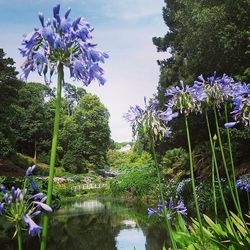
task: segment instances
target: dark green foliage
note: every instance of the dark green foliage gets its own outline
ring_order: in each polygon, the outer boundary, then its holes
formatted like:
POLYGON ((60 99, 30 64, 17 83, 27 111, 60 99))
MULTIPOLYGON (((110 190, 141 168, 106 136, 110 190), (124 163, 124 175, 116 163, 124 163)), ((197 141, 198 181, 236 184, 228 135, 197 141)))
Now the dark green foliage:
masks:
POLYGON ((249 30, 250 4, 248 0, 207 1, 201 0, 197 1, 191 0, 165 0, 166 5, 163 9, 163 17, 165 22, 169 29, 168 33, 163 37, 153 38, 153 42, 157 47, 158 51, 169 51, 172 56, 168 59, 158 62, 161 66, 161 75, 159 87, 159 94, 162 98, 166 87, 170 85, 175 84, 181 79, 190 82, 196 77, 201 74, 208 76, 215 70, 220 74, 226 73, 235 76, 244 76, 245 80, 249 81, 249 48, 249 30))
POLYGON ((152 157, 150 153, 144 151, 140 153, 136 151, 132 150, 126 153, 120 152, 116 150, 109 150, 107 153, 107 161, 108 165, 111 169, 115 169, 120 170, 128 169, 131 167, 136 166, 138 167, 144 165, 152 165, 153 163, 152 157))
POLYGON ((14 150, 13 147, 8 139, 8 137, 7 139, 1 131, 0 132, 0 159, 2 159, 6 158, 12 154, 13 154, 14 150))
POLYGON ((112 192, 116 195, 121 195, 126 193, 126 192, 136 196, 141 197, 151 192, 157 181, 156 172, 153 166, 151 165, 145 165, 143 166, 136 166, 128 168, 127 168, 117 177, 110 184, 112 192))
POLYGON ((64 87, 65 93, 64 95, 65 97, 68 101, 68 115, 72 114, 72 113, 74 109, 80 102, 81 97, 86 94, 86 90, 80 87, 76 87, 73 85, 69 83, 66 83, 64 87))
POLYGON ((50 136, 51 123, 46 118, 46 107, 45 98, 50 96, 50 88, 42 84, 38 83, 27 83, 19 90, 18 95, 18 102, 16 107, 17 113, 15 118, 16 126, 15 131, 16 129, 17 150, 28 155, 33 156, 36 160, 37 152, 42 141, 50 136))
POLYGON ((23 168, 24 169, 26 169, 31 166, 35 164, 35 163, 31 158, 27 157, 26 157, 23 155, 19 153, 15 153, 11 158, 11 161, 16 165, 23 168))
POLYGON ((106 164, 106 153, 109 147, 110 137, 110 129, 108 124, 109 120, 109 113, 105 106, 102 104, 97 96, 90 94, 85 94, 81 99, 79 105, 75 109, 72 115, 64 117, 64 121, 60 136, 60 140, 59 142, 65 153, 62 159, 62 164, 65 168, 67 170, 74 173, 81 173, 91 169, 103 168, 106 164))
MULTIPOLYGON (((168 33, 163 37, 154 37, 153 42, 159 51, 167 51, 171 53, 171 57, 158 62, 161 70, 157 94, 162 108, 167 99, 164 95, 166 88, 172 85, 177 85, 180 79, 186 83, 191 85, 198 75, 203 74, 205 78, 211 75, 216 70, 218 75, 225 73, 233 76, 240 80, 249 82, 249 63, 250 59, 249 48, 249 32, 250 2, 246 0, 209 1, 203 0, 196 1, 192 0, 165 0, 166 5, 163 9, 163 18, 165 23, 168 27, 168 33)), ((186 136, 183 116, 170 122, 173 133, 171 138, 164 141, 158 146, 157 150, 161 156, 166 150, 177 147, 181 147, 187 149, 186 136)), ((208 140, 204 114, 198 115, 189 115, 190 132, 193 149, 198 148, 208 140)), ((234 156, 237 162, 241 164, 241 161, 247 161, 249 157, 245 147, 241 145, 249 145, 249 131, 238 126, 238 132, 232 131, 234 156)), ((225 118, 223 109, 220 112, 220 126, 224 128, 225 118)), ((214 119, 213 114, 209 112, 209 119, 211 123, 212 134, 214 134, 214 119)), ((228 116, 230 116, 231 106, 228 109, 228 116)), ((225 133, 222 140, 226 141, 225 133)))
POLYGON ((15 114, 15 110, 14 105, 17 101, 17 94, 19 89, 22 85, 22 82, 18 80, 16 76, 17 76, 18 72, 16 72, 13 59, 9 58, 5 58, 5 54, 3 50, 4 49, 0 49, 0 142, 1 146, 0 147, 0 158, 5 158, 12 154, 14 150, 15 137, 13 131, 13 122, 14 124, 13 115, 15 114))
POLYGON ((188 155, 186 151, 182 148, 173 148, 175 149, 168 150, 163 157, 161 163, 162 167, 162 171, 166 179, 167 178, 173 178, 178 179, 186 175, 187 175, 189 167, 188 159, 188 155))

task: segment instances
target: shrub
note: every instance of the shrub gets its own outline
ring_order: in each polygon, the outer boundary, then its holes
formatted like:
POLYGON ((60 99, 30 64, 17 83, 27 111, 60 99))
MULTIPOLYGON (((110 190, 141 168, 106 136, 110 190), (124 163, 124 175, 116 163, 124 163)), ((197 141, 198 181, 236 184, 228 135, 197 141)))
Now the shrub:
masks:
POLYGON ((163 169, 163 173, 165 177, 171 177, 174 175, 176 179, 179 179, 188 173, 184 170, 188 170, 188 155, 186 151, 182 148, 173 148, 175 149, 168 150, 163 157, 161 164, 163 169))
POLYGON ((12 162, 16 165, 24 169, 28 168, 28 167, 33 165, 35 164, 34 160, 27 156, 24 156, 24 155, 20 153, 17 153, 11 157, 12 162))
POLYGON ((136 196, 141 197, 145 194, 149 193, 150 190, 154 188, 157 181, 155 169, 152 166, 148 165, 138 167, 134 166, 126 169, 110 183, 110 187, 113 194, 118 195, 124 194, 124 192, 129 192, 136 196))
POLYGON ((1 131, 0 133, 0 159, 4 159, 8 157, 9 156, 14 153, 14 151, 11 145, 11 144, 7 138, 6 139, 1 131))

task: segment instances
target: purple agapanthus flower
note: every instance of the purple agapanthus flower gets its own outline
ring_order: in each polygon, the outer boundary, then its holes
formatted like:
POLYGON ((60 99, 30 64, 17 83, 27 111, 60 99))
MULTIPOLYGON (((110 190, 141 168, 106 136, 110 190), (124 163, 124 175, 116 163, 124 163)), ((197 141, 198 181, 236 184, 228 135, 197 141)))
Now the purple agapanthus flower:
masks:
MULTIPOLYGON (((29 227, 29 235, 33 236, 41 232, 41 227, 36 224, 32 219, 34 217, 40 215, 43 210, 48 212, 52 212, 52 208, 43 202, 47 201, 46 200, 46 196, 43 195, 43 193, 39 192, 32 195, 29 195, 26 187, 29 183, 34 189, 35 181, 29 182, 32 173, 35 168, 35 165, 28 168, 25 174, 24 182, 24 186, 22 189, 12 186, 10 190, 8 190, 2 185, 1 190, 3 193, 3 199, 0 203, 0 215, 4 216, 7 220, 17 228, 23 228, 22 219, 29 227)), ((36 192, 37 190, 35 187, 34 191, 36 192)))
POLYGON ((52 208, 46 204, 42 202, 34 201, 34 204, 38 205, 38 207, 40 207, 46 211, 48 212, 52 212, 52 208))
POLYGON ((164 209, 169 220, 173 218, 173 216, 175 213, 179 213, 183 215, 187 215, 187 210, 182 200, 178 201, 177 206, 175 206, 173 201, 172 197, 170 197, 169 201, 165 200, 163 205, 160 199, 158 200, 157 209, 149 208, 147 210, 149 216, 156 215, 154 214, 163 215, 164 213, 164 209))
POLYGON ((37 165, 32 165, 34 166, 29 167, 26 172, 25 174, 25 178, 26 177, 30 176, 33 172, 36 166, 37 165))
POLYGON ((70 9, 67 10, 64 16, 60 16, 60 5, 58 5, 53 8, 53 15, 52 22, 49 18, 46 22, 43 15, 41 12, 38 15, 41 26, 28 34, 24 36, 20 50, 21 55, 26 58, 26 59, 22 66, 22 74, 21 76, 25 81, 31 71, 37 71, 40 75, 43 74, 46 82, 51 82, 51 76, 55 73, 59 63, 69 68, 70 70, 70 77, 83 82, 85 86, 89 85, 91 81, 96 79, 102 86, 106 80, 103 77, 104 70, 99 65, 100 63, 104 63, 106 58, 108 58, 107 54, 96 49, 97 45, 92 43, 93 33, 92 35, 93 29, 85 19, 81 17, 78 18, 72 22, 69 20, 70 9), (47 74, 50 76, 48 81, 47 74))
POLYGON ((182 214, 183 215, 187 215, 187 208, 185 206, 183 201, 179 201, 177 206, 175 208, 177 212, 182 214))
POLYGON ((42 228, 35 223, 28 214, 27 214, 23 216, 23 219, 26 224, 28 224, 29 228, 29 233, 32 237, 33 236, 40 233, 42 229, 42 228))
POLYGON ((236 83, 233 87, 233 92, 232 96, 233 96, 234 109, 231 113, 232 116, 234 120, 235 124, 233 124, 233 122, 225 124, 226 127, 232 127, 238 123, 241 122, 246 126, 250 126, 250 84, 240 83, 236 83))
POLYGON ((153 137, 154 141, 160 140, 164 137, 168 137, 171 133, 171 129, 167 126, 170 121, 178 116, 178 112, 173 112, 171 108, 169 108, 165 111, 158 110, 159 101, 157 99, 153 99, 149 101, 148 105, 146 99, 144 96, 144 100, 145 106, 143 108, 138 105, 134 106, 135 107, 130 107, 129 111, 124 115, 124 118, 130 123, 134 133, 134 135, 137 135, 139 130, 143 128, 144 130, 146 129, 153 137))
POLYGON ((1 203, 0 204, 0 215, 3 215, 4 211, 4 209, 5 203, 3 202, 1 203))
POLYGON ((246 177, 244 178, 238 179, 236 182, 236 186, 240 189, 244 191, 249 192, 250 190, 250 177, 246 177))

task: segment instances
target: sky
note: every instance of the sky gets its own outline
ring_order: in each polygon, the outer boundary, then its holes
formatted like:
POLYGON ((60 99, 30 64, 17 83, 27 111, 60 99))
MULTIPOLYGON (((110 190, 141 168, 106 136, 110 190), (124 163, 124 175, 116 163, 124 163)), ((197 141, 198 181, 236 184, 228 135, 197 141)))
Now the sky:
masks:
MULTIPOLYGON (((164 36, 168 31, 162 17, 162 9, 164 5, 164 0, 63 0, 59 1, 49 0, 0 0, 0 48, 3 48, 7 56, 13 58, 16 63, 17 71, 21 72, 20 67, 24 60, 19 53, 18 48, 20 46, 23 34, 27 34, 35 28, 41 27, 37 16, 38 12, 42 12, 46 19, 52 16, 52 8, 60 2, 62 15, 70 6, 71 10, 70 16, 72 20, 80 16, 84 17, 94 29, 94 42, 98 44, 98 49, 107 52, 110 57, 103 66, 105 73, 106 82, 104 86, 99 86, 98 82, 93 82, 86 88, 87 92, 95 94, 99 97, 101 101, 108 109, 110 113, 110 121, 111 135, 112 139, 118 142, 132 141, 132 132, 128 122, 123 117, 131 105, 143 105, 144 95, 148 98, 152 97, 156 92, 159 78, 159 67, 156 60, 169 57, 167 53, 158 53, 152 42, 152 37, 164 36)), ((43 82, 43 78, 36 73, 29 74, 28 81, 43 82)), ((66 73, 65 81, 80 87, 82 83, 69 79, 66 73)), ((56 78, 52 79, 55 83, 56 78)))

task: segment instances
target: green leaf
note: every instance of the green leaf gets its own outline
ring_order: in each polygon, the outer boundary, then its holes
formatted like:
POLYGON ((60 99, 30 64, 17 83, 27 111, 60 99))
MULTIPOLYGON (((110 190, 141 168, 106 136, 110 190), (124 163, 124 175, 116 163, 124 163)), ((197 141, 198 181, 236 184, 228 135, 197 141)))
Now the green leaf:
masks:
POLYGON ((217 224, 212 221, 208 216, 204 214, 204 216, 203 214, 205 220, 208 224, 214 231, 216 233, 219 235, 223 236, 227 236, 227 233, 224 231, 223 230, 220 225, 221 224, 217 224))

